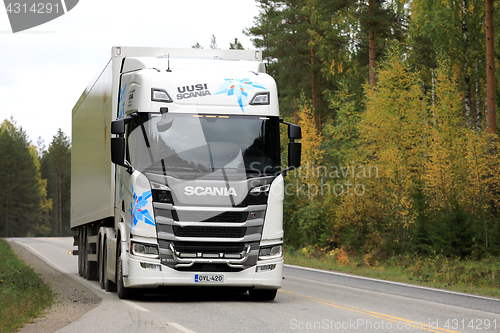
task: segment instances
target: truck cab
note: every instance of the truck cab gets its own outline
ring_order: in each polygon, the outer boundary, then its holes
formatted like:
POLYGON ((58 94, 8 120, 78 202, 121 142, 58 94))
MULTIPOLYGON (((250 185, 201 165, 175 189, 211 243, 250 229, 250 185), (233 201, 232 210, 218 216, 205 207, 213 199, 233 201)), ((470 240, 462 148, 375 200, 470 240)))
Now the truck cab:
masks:
POLYGON ((280 120, 276 82, 265 71, 265 66, 260 60, 226 60, 223 56, 181 56, 172 53, 155 56, 135 56, 123 57, 119 72, 117 106, 110 122, 110 154, 114 169, 113 217, 98 228, 95 249, 97 262, 96 273, 103 287, 111 289, 116 285, 120 298, 128 298, 133 291, 164 286, 218 286, 246 288, 254 298, 272 300, 281 286, 283 265, 283 208, 284 191, 283 178, 286 172, 281 164, 280 126, 289 126, 289 168, 299 167, 300 159, 300 128, 280 120))

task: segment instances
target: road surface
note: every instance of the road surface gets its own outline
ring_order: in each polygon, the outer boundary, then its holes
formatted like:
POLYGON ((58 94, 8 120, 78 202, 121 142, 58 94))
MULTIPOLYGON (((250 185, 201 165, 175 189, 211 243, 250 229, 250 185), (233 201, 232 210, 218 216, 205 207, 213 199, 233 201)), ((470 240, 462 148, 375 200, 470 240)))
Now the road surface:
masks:
POLYGON ((250 300, 247 294, 229 293, 223 290, 207 290, 178 288, 160 293, 153 291, 138 299, 127 301, 119 299, 115 293, 104 292, 97 281, 87 281, 79 276, 77 270, 77 257, 68 254, 74 247, 72 238, 16 238, 10 240, 19 243, 52 266, 88 287, 104 300, 101 305, 58 331, 58 333, 87 332, 192 332, 203 333, 218 332, 384 332, 500 332, 500 300, 486 297, 482 297, 351 276, 344 274, 290 266, 285 267, 283 284, 274 302, 255 302, 250 300))

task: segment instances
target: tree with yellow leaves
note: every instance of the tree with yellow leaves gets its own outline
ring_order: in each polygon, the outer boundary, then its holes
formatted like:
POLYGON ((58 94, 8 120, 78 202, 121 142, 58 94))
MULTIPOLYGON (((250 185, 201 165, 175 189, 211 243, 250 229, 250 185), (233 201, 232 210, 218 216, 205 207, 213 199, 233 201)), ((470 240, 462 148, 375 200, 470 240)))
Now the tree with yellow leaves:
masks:
POLYGON ((343 196, 340 217, 347 223, 352 221, 360 236, 367 243, 381 243, 380 235, 385 234, 385 244, 397 244, 402 249, 411 243, 411 231, 417 215, 413 205, 412 197, 421 176, 425 158, 427 110, 418 75, 410 70, 405 63, 403 54, 394 48, 390 55, 382 65, 377 74, 378 80, 376 89, 369 85, 365 85, 366 101, 366 111, 362 114, 358 127, 360 138, 360 147, 357 152, 358 163, 367 167, 376 166, 379 171, 378 177, 368 177, 363 180, 366 190, 363 196, 343 196))

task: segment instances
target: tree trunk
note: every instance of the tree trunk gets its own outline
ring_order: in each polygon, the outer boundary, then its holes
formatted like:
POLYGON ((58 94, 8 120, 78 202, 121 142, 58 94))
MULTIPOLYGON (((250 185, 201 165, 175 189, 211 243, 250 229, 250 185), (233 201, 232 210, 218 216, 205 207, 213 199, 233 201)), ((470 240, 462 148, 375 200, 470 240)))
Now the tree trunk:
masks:
POLYGON ((479 77, 479 61, 478 57, 476 57, 475 64, 475 116, 475 122, 476 132, 479 133, 481 132, 482 112, 481 109, 481 98, 480 94, 479 77))
POLYGON ((59 233, 62 238, 62 170, 60 170, 59 173, 59 213, 59 233))
MULTIPOLYGON (((435 104, 435 69, 433 68, 431 68, 431 90, 432 106, 436 105, 435 104)), ((435 120, 435 114, 433 114, 434 118, 435 120)))
POLYGON ((9 217, 8 219, 9 213, 9 206, 10 205, 6 204, 5 219, 5 237, 9 237, 9 217))
MULTIPOLYGON (((311 44, 310 48, 311 64, 312 84, 312 96, 313 112, 316 119, 317 120, 318 119, 317 110, 317 92, 316 83, 315 62, 315 53, 313 45, 311 44)), ((319 129, 319 125, 318 123, 318 127, 319 129)))
POLYGON ((56 172, 54 175, 55 186, 54 197, 54 209, 53 211, 54 215, 54 219, 53 230, 52 228, 53 235, 57 235, 58 225, 58 208, 59 204, 58 201, 59 197, 58 194, 59 190, 58 177, 56 172))
POLYGON ((464 80, 465 88, 465 97, 464 95, 465 103, 465 113, 467 128, 472 128, 472 118, 471 103, 471 99, 470 78, 468 72, 468 34, 467 17, 468 15, 467 0, 462 0, 462 31, 463 53, 464 80))
POLYGON ((487 85, 487 126, 489 134, 496 134, 496 108, 495 85, 495 60, 494 37, 494 31, 493 0, 486 0, 486 54, 487 52, 486 61, 486 69, 487 73, 486 77, 487 85))
POLYGON ((299 120, 298 109, 297 102, 297 98, 295 95, 293 99, 294 107, 294 124, 298 125, 299 120))
MULTIPOLYGON (((295 76, 292 81, 293 87, 293 91, 292 89, 294 95, 293 100, 294 121, 294 122, 297 126, 298 124, 299 119, 298 112, 298 108, 297 97, 295 93, 297 84, 297 79, 295 76)), ((294 70, 296 69, 296 62, 295 60, 293 64, 294 70)))
POLYGON ((369 34, 369 80, 371 88, 376 86, 375 71, 375 60, 376 56, 375 49, 376 45, 375 44, 375 37, 373 17, 375 3, 374 0, 369 0, 369 7, 368 11, 369 11, 370 22, 369 27, 370 27, 369 34))

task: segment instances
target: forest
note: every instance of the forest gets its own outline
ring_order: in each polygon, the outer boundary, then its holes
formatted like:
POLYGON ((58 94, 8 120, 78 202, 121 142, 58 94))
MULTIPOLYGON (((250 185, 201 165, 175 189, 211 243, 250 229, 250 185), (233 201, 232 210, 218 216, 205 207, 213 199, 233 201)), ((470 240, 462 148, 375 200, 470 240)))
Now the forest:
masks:
MULTIPOLYGON (((284 0, 256 0, 260 13, 243 33, 250 37, 255 47, 263 50, 269 73, 277 80, 280 96, 280 111, 285 120, 302 125, 302 167, 286 176, 284 212, 285 246, 288 250, 321 255, 342 252, 362 255, 367 262, 403 254, 482 259, 485 255, 500 255, 500 165, 496 111, 500 97, 499 79, 500 37, 495 22, 500 22, 500 3, 489 0, 284 0)), ((0 184, 2 188, 0 203, 0 237, 69 235, 70 165, 71 146, 69 138, 59 130, 47 148, 42 141, 33 146, 22 129, 12 118, 1 123, 0 142, 0 184)), ((286 165, 286 133, 282 133, 282 165, 286 165)), ((235 40, 233 48, 248 47, 235 40)), ((211 46, 217 47, 214 35, 211 46)))
MULTIPOLYGON (((359 1, 333 0, 257 0, 261 12, 254 20, 254 25, 244 30, 256 47, 264 50, 269 73, 276 78, 280 94, 280 111, 286 120, 300 124, 302 128, 302 166, 286 178, 284 218, 286 248, 308 255, 335 254, 338 250, 362 256, 367 263, 397 255, 441 255, 451 257, 480 259, 483 255, 500 255, 499 179, 500 171, 496 109, 499 99, 498 70, 500 38, 494 22, 500 22, 500 3, 487 0, 372 0, 359 1)), ((284 132, 281 142, 287 142, 284 132)))
POLYGON ((29 141, 27 133, 12 118, 6 119, 0 124, 0 185, 2 189, 0 193, 0 237, 68 236, 72 234, 70 228, 70 177, 71 147, 70 139, 59 129, 47 148, 41 137, 35 146, 29 141))

